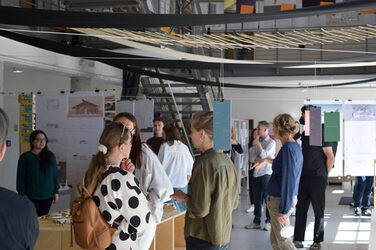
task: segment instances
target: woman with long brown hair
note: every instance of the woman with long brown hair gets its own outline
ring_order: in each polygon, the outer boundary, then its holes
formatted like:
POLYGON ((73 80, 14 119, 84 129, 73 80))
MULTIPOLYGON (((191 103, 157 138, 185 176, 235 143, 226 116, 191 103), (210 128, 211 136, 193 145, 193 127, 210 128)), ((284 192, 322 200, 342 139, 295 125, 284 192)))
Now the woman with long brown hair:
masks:
MULTIPOLYGON (((180 141, 181 134, 176 126, 172 124, 168 124, 163 127, 163 137, 166 142, 162 144, 159 150, 158 157, 172 184, 174 191, 181 190, 187 194, 188 189, 187 185, 192 173, 193 162, 193 158, 188 148, 185 144, 180 141)), ((185 211, 184 206, 178 206, 178 211, 185 211)))
POLYGON ((138 232, 143 231, 147 226, 150 219, 150 213, 146 198, 141 192, 137 180, 133 174, 120 168, 121 160, 128 157, 132 147, 130 131, 120 123, 112 123, 106 126, 101 135, 97 154, 93 156, 85 177, 85 183, 88 190, 93 196, 94 201, 99 208, 105 220, 111 225, 120 218, 123 217, 117 231, 113 234, 112 243, 107 249, 111 249, 138 250, 140 241, 137 236, 138 232), (107 170, 111 171, 103 178, 102 176, 107 170))
POLYGON ((160 222, 163 214, 163 203, 170 200, 170 196, 173 192, 172 186, 169 179, 164 170, 157 156, 146 144, 141 142, 140 131, 136 118, 131 114, 127 112, 123 112, 116 115, 114 119, 115 122, 119 122, 128 128, 132 135, 132 149, 130 153, 130 159, 135 165, 135 176, 140 182, 140 186, 142 191, 149 201, 150 202, 151 216, 147 229, 139 233, 140 241, 140 250, 148 250, 155 234, 156 224, 160 222))

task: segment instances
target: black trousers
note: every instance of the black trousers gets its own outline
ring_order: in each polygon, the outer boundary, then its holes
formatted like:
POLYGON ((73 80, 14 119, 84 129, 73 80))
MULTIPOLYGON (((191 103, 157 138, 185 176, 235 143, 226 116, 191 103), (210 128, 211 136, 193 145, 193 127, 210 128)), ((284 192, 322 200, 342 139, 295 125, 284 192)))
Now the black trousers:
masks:
POLYGON ((324 220, 325 198, 325 192, 327 184, 327 176, 304 176, 306 177, 301 177, 299 186, 298 201, 296 207, 296 216, 294 234, 294 241, 304 241, 305 235, 307 217, 307 213, 309 208, 310 203, 312 203, 315 218, 314 229, 314 242, 322 242, 324 237, 324 220))
POLYGON ((39 216, 43 216, 48 214, 52 204, 53 199, 51 196, 51 198, 44 200, 40 200, 30 199, 33 203, 36 209, 37 214, 38 218, 39 216))
POLYGON ((249 196, 251 204, 255 204, 255 201, 252 190, 252 181, 253 177, 254 169, 250 170, 248 170, 248 174, 249 182, 248 180, 249 188, 248 186, 249 192, 249 196))

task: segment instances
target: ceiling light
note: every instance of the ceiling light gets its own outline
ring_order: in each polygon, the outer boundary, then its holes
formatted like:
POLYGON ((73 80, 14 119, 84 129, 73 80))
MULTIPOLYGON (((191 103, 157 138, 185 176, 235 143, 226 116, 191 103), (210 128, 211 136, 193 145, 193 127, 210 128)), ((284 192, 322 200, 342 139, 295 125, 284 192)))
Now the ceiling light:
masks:
POLYGON ((15 68, 13 69, 13 73, 22 73, 23 71, 23 70, 15 68))
POLYGON ((285 68, 336 68, 355 67, 359 67, 376 66, 376 62, 356 62, 352 63, 321 63, 305 65, 296 66, 292 66, 282 67, 285 68))

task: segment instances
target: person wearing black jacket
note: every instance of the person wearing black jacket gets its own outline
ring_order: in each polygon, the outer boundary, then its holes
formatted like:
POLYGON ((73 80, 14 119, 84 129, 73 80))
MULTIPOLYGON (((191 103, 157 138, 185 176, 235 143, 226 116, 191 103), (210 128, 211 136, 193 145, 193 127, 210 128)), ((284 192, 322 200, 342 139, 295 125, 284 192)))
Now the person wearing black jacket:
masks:
MULTIPOLYGON (((20 250, 33 249, 39 232, 39 228, 36 210, 32 202, 24 196, 19 195, 13 191, 0 187, 0 242, 0 249, 15 249, 20 250)), ((4 110, 0 108, 0 160, 1 162, 5 154, 6 148, 5 140, 7 135, 9 124, 9 120, 4 110)))
MULTIPOLYGON (((304 240, 306 227, 307 213, 311 202, 315 216, 314 231, 314 242, 310 247, 311 250, 321 249, 321 243, 324 238, 324 220, 325 198, 325 192, 329 173, 333 166, 334 162, 334 157, 337 147, 337 142, 328 142, 322 141, 322 146, 313 146, 309 145, 309 136, 305 136, 303 131, 302 136, 302 151, 304 160, 302 172, 299 186, 298 201, 296 208, 296 215, 294 235, 294 243, 295 247, 300 248, 304 247, 302 243, 304 240)), ((301 107, 302 115, 300 122, 304 125, 305 110, 309 110, 312 105, 301 107)))

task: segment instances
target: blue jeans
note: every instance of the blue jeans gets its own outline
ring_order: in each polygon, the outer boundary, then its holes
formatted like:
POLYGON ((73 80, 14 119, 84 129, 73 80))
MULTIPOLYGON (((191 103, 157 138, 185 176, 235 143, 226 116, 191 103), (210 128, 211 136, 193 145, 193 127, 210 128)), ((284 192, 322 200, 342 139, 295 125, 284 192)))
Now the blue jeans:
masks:
POLYGON ((230 243, 227 244, 223 246, 219 247, 213 245, 209 242, 197 238, 191 237, 187 237, 186 240, 186 250, 228 250, 229 248, 230 243))
POLYGON ((362 210, 367 210, 370 206, 370 202, 371 194, 373 183, 373 176, 359 176, 357 177, 356 178, 356 182, 354 188, 353 198, 355 206, 356 207, 360 207, 361 204, 362 206, 362 210))
MULTIPOLYGON (((267 204, 268 198, 266 191, 268 183, 271 177, 271 175, 262 175, 264 176, 256 177, 252 177, 252 190, 255 203, 254 208, 254 220, 253 222, 257 224, 261 224, 262 208, 263 200, 265 200, 265 204, 267 204)), ((265 222, 270 224, 270 217, 268 209, 266 207, 266 218, 265 222)))

